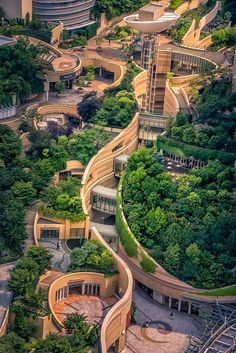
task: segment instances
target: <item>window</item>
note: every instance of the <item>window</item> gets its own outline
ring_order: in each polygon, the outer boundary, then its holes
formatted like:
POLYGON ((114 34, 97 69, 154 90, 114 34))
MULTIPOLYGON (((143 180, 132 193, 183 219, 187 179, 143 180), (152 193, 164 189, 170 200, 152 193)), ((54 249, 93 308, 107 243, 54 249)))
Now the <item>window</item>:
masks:
POLYGON ((72 228, 70 231, 70 238, 84 238, 84 228, 72 228))
POLYGON ((48 229, 42 228, 41 231, 41 238, 59 238, 59 234, 60 230, 58 228, 48 229))

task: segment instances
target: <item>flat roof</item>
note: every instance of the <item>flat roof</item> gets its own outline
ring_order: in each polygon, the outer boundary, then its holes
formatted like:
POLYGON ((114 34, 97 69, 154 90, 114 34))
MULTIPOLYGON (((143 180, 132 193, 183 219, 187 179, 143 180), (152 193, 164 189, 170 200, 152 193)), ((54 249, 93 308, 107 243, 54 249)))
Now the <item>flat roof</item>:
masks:
POLYGON ((128 159, 129 156, 125 154, 121 154, 117 156, 116 155, 115 160, 118 161, 126 163, 128 159))
POLYGON ((106 198, 109 198, 116 199, 117 194, 117 190, 115 189, 110 188, 102 186, 103 185, 96 185, 94 188, 93 186, 92 193, 94 193, 98 194, 106 198))
POLYGON ((155 12, 157 8, 163 8, 163 6, 159 4, 151 3, 150 3, 146 5, 139 9, 139 10, 153 13, 154 12, 155 12))

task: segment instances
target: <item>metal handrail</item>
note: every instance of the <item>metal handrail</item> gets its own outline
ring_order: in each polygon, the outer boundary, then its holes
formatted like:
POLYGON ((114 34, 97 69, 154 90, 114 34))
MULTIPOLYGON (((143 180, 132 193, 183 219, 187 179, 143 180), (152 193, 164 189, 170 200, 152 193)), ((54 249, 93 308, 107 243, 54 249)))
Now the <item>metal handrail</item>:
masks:
MULTIPOLYGON (((209 348, 209 347, 220 334, 227 328, 233 324, 236 323, 236 319, 233 319, 232 321, 226 322, 212 335, 199 351, 198 353, 204 353, 207 348, 209 348)), ((232 348, 231 346, 230 349, 232 348)), ((231 351, 227 352, 228 353, 231 351)))

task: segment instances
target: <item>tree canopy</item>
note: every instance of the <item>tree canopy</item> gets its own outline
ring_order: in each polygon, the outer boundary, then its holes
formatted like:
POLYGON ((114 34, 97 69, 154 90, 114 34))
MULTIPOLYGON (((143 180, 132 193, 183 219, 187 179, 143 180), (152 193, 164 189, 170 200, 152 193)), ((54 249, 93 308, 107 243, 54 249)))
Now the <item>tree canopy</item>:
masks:
POLYGON ((158 163, 156 155, 152 149, 141 148, 129 158, 123 181, 123 207, 129 225, 135 236, 145 247, 150 249, 151 255, 170 272, 195 286, 207 288, 212 288, 223 285, 230 284, 232 280, 228 272, 232 265, 235 254, 234 240, 235 236, 234 221, 236 208, 230 193, 233 178, 232 169, 222 164, 217 160, 211 161, 204 167, 197 170, 192 170, 186 175, 179 177, 177 181, 172 180, 171 175, 163 169, 162 165, 158 163))
POLYGON ((20 39, 15 45, 0 47, 0 106, 6 107, 13 104, 14 98, 15 96, 16 102, 21 102, 24 97, 34 93, 43 92, 43 80, 45 76, 45 70, 51 69, 51 64, 43 60, 41 56, 47 52, 46 48, 42 46, 29 46, 28 42, 20 39))

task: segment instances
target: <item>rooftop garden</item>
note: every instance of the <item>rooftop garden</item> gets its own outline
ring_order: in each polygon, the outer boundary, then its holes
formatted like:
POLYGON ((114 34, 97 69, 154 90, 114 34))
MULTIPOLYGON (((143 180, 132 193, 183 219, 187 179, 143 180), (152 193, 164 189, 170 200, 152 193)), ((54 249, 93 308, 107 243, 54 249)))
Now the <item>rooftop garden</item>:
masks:
POLYGON ((193 121, 191 116, 182 114, 178 114, 174 123, 168 128, 166 136, 158 138, 158 148, 170 153, 176 154, 178 156, 190 156, 203 161, 208 161, 208 159, 218 159, 223 163, 233 165, 235 158, 236 150, 235 137, 234 139, 236 129, 234 108, 236 105, 236 95, 232 91, 232 86, 227 77, 223 77, 216 79, 213 77, 207 77, 203 76, 200 80, 193 83, 189 93, 193 96, 192 100, 197 112, 197 114, 193 121))
POLYGON ((124 212, 129 226, 136 238, 149 252, 153 258, 172 274, 196 287, 209 289, 233 283, 235 280, 229 271, 234 265, 235 249, 235 234, 234 221, 236 208, 230 192, 233 179, 233 170, 216 160, 210 162, 203 168, 190 171, 188 175, 181 176, 175 182, 169 173, 165 172, 164 167, 159 163, 155 150, 142 148, 130 157, 124 176, 122 194, 124 212))
POLYGON ((44 202, 39 208, 39 212, 43 214, 44 216, 60 218, 61 219, 67 219, 73 222, 77 222, 85 220, 85 215, 82 208, 82 201, 80 195, 81 182, 76 178, 71 177, 66 180, 62 181, 56 185, 47 187, 40 193, 40 199, 44 202))
POLYGON ((47 353, 52 352, 63 353, 89 353, 96 343, 98 338, 98 328, 95 326, 90 326, 87 322, 86 317, 77 313, 73 313, 66 318, 63 323, 66 331, 67 336, 62 336, 55 333, 51 333, 44 339, 37 339, 33 337, 37 329, 37 323, 36 319, 40 316, 46 316, 50 313, 45 309, 45 302, 47 299, 47 295, 43 288, 37 288, 39 277, 44 273, 46 269, 50 269, 51 265, 51 256, 47 250, 39 246, 31 246, 27 252, 16 264, 10 275, 9 286, 13 293, 13 301, 11 306, 11 310, 15 316, 14 333, 12 330, 4 336, 0 338, 0 351, 4 352, 21 353, 29 353, 33 351, 39 353, 47 353))
POLYGON ((98 125, 105 126, 112 126, 122 128, 126 127, 132 119, 136 110, 136 104, 135 97, 133 91, 132 82, 134 78, 140 71, 140 70, 131 60, 128 64, 126 72, 119 86, 108 88, 104 90, 104 95, 103 99, 96 97, 96 91, 84 96, 82 102, 78 104, 78 114, 82 117, 83 121, 94 123, 98 125))
POLYGON ((36 46, 28 46, 27 42, 23 40, 19 40, 14 46, 4 46, 0 47, 0 107, 6 107, 11 105, 14 103, 21 103, 25 97, 31 94, 43 92, 43 80, 45 76, 45 70, 51 69, 51 64, 40 59, 39 56, 46 53, 47 51, 46 47, 36 46))
POLYGON ((232 26, 234 27, 230 27, 217 29, 212 33, 212 40, 213 42, 209 49, 217 51, 218 50, 221 48, 225 47, 229 47, 233 46, 235 49, 236 43, 236 25, 232 26))
POLYGON ((6 36, 11 37, 15 35, 18 35, 29 36, 37 38, 48 43, 50 43, 52 34, 51 31, 53 27, 46 22, 37 19, 33 19, 31 22, 29 19, 29 15, 25 20, 20 18, 7 20, 8 19, 4 19, 4 15, 2 16, 3 20, 0 24, 0 34, 6 36))
MULTIPOLYGON (((191 25, 193 20, 195 20, 195 28, 197 28, 202 17, 211 10, 212 5, 211 7, 208 3, 205 5, 201 5, 197 8, 193 10, 188 11, 181 15, 176 24, 176 25, 166 32, 177 42, 181 42, 182 39, 189 29, 191 25)), ((175 1, 172 1, 173 5, 171 6, 175 6, 175 1)))
POLYGON ((106 247, 102 245, 96 240, 87 240, 82 247, 73 249, 70 256, 71 262, 69 269, 70 272, 86 271, 91 272, 100 272, 104 273, 108 275, 116 274, 117 272, 114 268, 115 263, 112 255, 106 247))
MULTIPOLYGON (((15 322, 14 333, 18 335, 23 339, 27 339, 33 335, 36 331, 36 325, 32 320, 36 319, 39 316, 43 316, 47 315, 47 311, 45 310, 44 301, 46 298, 46 292, 41 288, 37 289, 39 278, 45 271, 51 267, 51 259, 52 257, 48 250, 39 246, 30 247, 25 256, 21 257, 17 262, 10 275, 9 288, 13 294, 13 301, 11 306, 11 310, 15 315, 15 322), (31 319, 31 322, 28 320, 31 319)), ((0 348, 1 346, 1 339, 0 341, 0 348)))
POLYGON ((122 0, 118 2, 114 0, 97 0, 94 7, 93 12, 96 18, 100 18, 101 14, 105 12, 106 14, 106 18, 109 20, 114 17, 127 13, 132 13, 136 11, 147 3, 147 1, 145 0, 138 0, 134 2, 131 0, 122 0))

